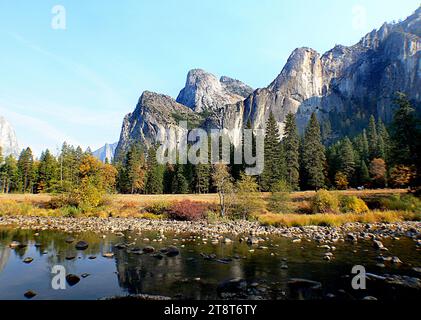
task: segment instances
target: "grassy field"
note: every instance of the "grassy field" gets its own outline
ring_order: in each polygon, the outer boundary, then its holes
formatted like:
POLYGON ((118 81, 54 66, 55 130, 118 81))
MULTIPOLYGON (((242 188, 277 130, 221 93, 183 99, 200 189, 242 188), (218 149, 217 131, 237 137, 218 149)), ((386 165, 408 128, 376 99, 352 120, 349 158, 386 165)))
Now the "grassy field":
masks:
MULTIPOLYGON (((38 195, 28 194, 0 194, 0 215, 45 216, 70 216, 77 217, 81 216, 108 217, 133 217, 149 219, 165 219, 167 214, 155 213, 163 208, 168 208, 177 201, 188 200, 207 204, 216 209, 219 200, 217 194, 210 194, 198 195, 194 194, 182 195, 110 195, 104 205, 87 213, 83 213, 74 208, 51 208, 50 201, 53 197, 45 194, 38 195)), ((350 213, 312 214, 310 202, 316 192, 293 192, 287 203, 288 213, 276 214, 266 211, 254 214, 252 217, 263 225, 282 226, 294 226, 315 225, 338 226, 350 222, 372 223, 379 222, 420 221, 421 217, 419 210, 396 208, 381 208, 373 207, 368 211, 360 214, 350 213)), ((355 196, 362 199, 368 203, 375 203, 396 195, 403 196, 408 190, 383 189, 381 190, 369 190, 359 191, 355 190, 343 191, 332 191, 336 196, 355 196)), ((270 197, 270 193, 261 193, 262 198, 266 200, 270 197)))
MULTIPOLYGON (((197 202, 210 203, 218 203, 218 194, 194 194, 172 195, 123 195, 119 194, 110 196, 111 201, 123 204, 126 203, 134 203, 147 206, 154 203, 163 202, 172 202, 176 201, 189 200, 197 202)), ((360 191, 356 190, 338 191, 334 191, 340 195, 353 195, 362 198, 384 197, 396 194, 403 194, 407 193, 407 189, 381 189, 377 190, 368 190, 360 191)), ((48 203, 52 197, 46 194, 41 194, 37 195, 31 194, 0 194, 0 202, 10 200, 23 203, 42 204, 48 203)), ((303 192, 297 192, 291 193, 291 200, 294 202, 307 201, 316 194, 314 191, 307 191, 303 192)), ((267 198, 271 195, 268 193, 262 193, 262 198, 267 198)))

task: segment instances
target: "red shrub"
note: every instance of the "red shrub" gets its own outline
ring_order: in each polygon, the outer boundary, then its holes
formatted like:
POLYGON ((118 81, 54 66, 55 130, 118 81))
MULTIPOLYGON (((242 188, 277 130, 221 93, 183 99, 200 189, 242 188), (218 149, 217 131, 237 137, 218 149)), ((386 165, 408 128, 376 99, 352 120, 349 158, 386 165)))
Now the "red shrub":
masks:
POLYGON ((206 204, 199 202, 195 202, 188 200, 182 200, 184 201, 177 202, 172 205, 169 211, 169 216, 171 219, 185 221, 194 221, 203 219, 205 217, 205 213, 208 208, 206 204))

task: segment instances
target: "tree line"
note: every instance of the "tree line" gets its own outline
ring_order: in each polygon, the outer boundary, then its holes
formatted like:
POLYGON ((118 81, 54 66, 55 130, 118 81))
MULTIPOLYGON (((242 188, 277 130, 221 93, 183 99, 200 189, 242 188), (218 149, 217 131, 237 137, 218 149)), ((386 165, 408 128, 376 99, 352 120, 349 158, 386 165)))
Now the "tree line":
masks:
MULTIPOLYGON (((381 120, 371 116, 368 126, 359 134, 353 137, 345 137, 328 146, 324 145, 319 120, 314 112, 303 135, 299 135, 294 114, 287 114, 282 139, 280 130, 274 116, 270 114, 266 127, 264 149, 264 172, 255 178, 258 191, 268 192, 275 191, 281 185, 290 190, 316 190, 324 188, 346 189, 352 187, 376 188, 389 186, 396 187, 405 187, 419 185, 421 138, 419 120, 413 107, 404 94, 399 94, 395 100, 397 108, 390 126, 386 126, 381 120)), ((2 157, 0 151, 0 191, 4 193, 72 193, 73 197, 83 198, 98 188, 100 192, 134 194, 169 194, 208 193, 220 191, 224 186, 216 177, 235 183, 246 178, 244 174, 247 164, 230 164, 224 167, 207 164, 189 164, 162 165, 157 162, 155 147, 145 148, 140 144, 132 144, 126 153, 111 163, 102 163, 93 157, 90 150, 84 151, 79 147, 74 147, 64 143, 58 155, 54 155, 48 150, 44 151, 39 159, 35 158, 30 148, 24 149, 16 160, 13 156, 2 157)), ((234 147, 231 145, 231 154, 234 155, 234 147)), ((246 127, 251 128, 250 121, 246 127)))

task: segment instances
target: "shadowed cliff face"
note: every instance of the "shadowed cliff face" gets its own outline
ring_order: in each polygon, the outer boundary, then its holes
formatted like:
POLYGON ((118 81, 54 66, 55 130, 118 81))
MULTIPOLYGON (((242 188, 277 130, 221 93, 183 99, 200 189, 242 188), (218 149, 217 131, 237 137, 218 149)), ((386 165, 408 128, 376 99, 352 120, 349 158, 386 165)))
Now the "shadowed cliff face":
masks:
MULTIPOLYGON (((399 24, 385 24, 378 30, 374 30, 361 39, 356 45, 349 47, 339 45, 322 55, 310 48, 298 48, 293 52, 279 75, 268 87, 254 91, 248 86, 239 81, 224 76, 219 80, 211 74, 199 69, 189 71, 185 88, 181 90, 176 102, 168 97, 155 100, 152 108, 148 103, 139 104, 135 112, 126 117, 119 146, 124 146, 133 140, 150 141, 156 137, 156 128, 169 124, 177 126, 168 116, 176 109, 200 114, 206 120, 201 122, 204 128, 241 129, 250 119, 255 129, 264 128, 270 113, 273 113, 282 132, 286 115, 291 112, 297 115, 298 128, 303 131, 312 113, 316 112, 321 121, 333 121, 333 135, 340 136, 349 132, 343 130, 342 123, 346 121, 356 125, 360 122, 367 121, 371 114, 381 118, 386 122, 390 121, 394 112, 393 99, 397 91, 405 92, 418 107, 421 103, 421 7, 415 13, 399 24)), ((241 140, 239 136, 231 135, 234 144, 241 140)))

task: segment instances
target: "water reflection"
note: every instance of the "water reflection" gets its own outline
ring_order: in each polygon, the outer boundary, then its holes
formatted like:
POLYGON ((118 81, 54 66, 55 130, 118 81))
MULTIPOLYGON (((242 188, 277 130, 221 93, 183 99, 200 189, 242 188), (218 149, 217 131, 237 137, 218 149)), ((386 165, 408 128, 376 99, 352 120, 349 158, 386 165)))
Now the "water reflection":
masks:
MULTIPOLYGON (((23 295, 28 289, 37 292, 35 299, 96 299, 104 297, 132 294, 142 294, 159 295, 187 299, 218 299, 217 286, 228 279, 241 278, 246 279, 249 285, 264 287, 264 299, 276 299, 288 297, 288 281, 292 278, 302 278, 321 282, 323 286, 323 295, 334 292, 351 290, 349 277, 352 267, 357 264, 362 264, 371 272, 379 274, 389 273, 416 276, 411 267, 421 265, 420 253, 410 239, 384 243, 390 250, 389 255, 397 255, 406 263, 400 267, 389 265, 385 268, 378 268, 377 254, 368 243, 359 243, 355 245, 347 243, 338 244, 334 260, 327 262, 323 260, 324 250, 313 243, 292 244, 289 240, 276 238, 268 240, 263 248, 251 247, 237 241, 232 244, 210 244, 190 235, 178 236, 169 234, 162 242, 152 241, 158 237, 157 233, 127 234, 120 236, 108 234, 103 236, 90 233, 74 234, 75 242, 67 243, 68 234, 60 232, 43 231, 38 234, 34 231, 26 231, 9 229, 0 229, 0 299, 25 299, 23 295), (54 265, 64 265, 67 272, 80 276, 87 275, 76 286, 60 291, 51 289, 51 270, 54 265), (167 257, 163 254, 144 254, 134 253, 132 249, 136 247, 140 249, 151 245, 158 251, 163 248, 174 245, 180 249, 180 255, 173 257, 167 257), (84 251, 75 250, 75 243, 80 240, 90 243, 88 249, 84 251), (15 249, 8 248, 11 241, 18 241, 23 245, 15 249), (115 252, 114 258, 105 258, 103 253, 115 252), (116 244, 130 244, 128 248, 117 249, 116 244), (22 263, 27 256, 35 259, 29 264, 22 263), (207 260, 203 256, 215 254, 217 259, 207 260), (142 238, 148 238, 152 240, 147 242, 142 238)), ((400 298, 395 292, 377 288, 373 292, 351 292, 355 299, 370 294, 383 296, 387 298, 400 298)), ((409 292, 412 297, 420 298, 420 293, 409 292)))

